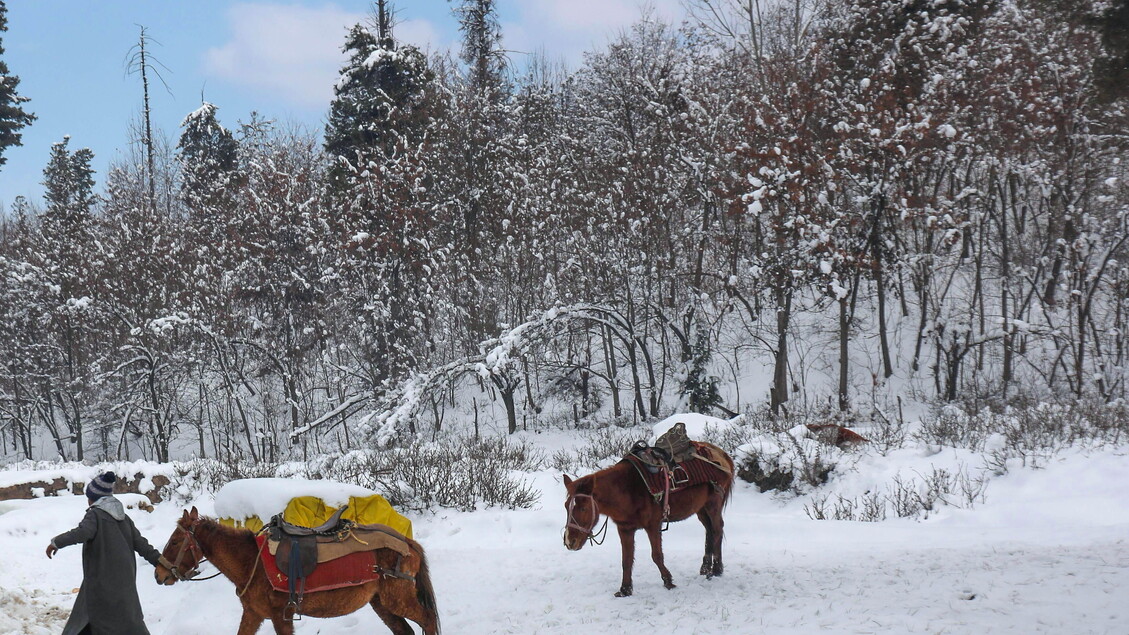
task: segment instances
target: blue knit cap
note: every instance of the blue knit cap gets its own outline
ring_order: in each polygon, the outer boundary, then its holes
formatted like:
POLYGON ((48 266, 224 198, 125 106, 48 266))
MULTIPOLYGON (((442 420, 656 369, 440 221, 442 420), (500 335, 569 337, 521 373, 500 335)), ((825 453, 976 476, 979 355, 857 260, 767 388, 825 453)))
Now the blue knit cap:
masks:
POLYGON ((90 481, 86 487, 85 492, 88 498, 93 501, 106 496, 112 495, 116 476, 113 472, 105 472, 90 481))

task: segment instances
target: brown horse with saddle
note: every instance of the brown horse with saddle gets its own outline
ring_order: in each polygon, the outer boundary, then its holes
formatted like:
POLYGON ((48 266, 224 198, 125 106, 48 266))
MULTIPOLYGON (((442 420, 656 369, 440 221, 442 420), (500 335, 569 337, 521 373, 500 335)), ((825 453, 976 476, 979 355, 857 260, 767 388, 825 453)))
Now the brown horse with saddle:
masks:
POLYGON ((410 635, 414 632, 406 620, 417 622, 427 635, 440 633, 440 624, 423 546, 385 526, 348 525, 303 532, 298 527, 271 525, 276 531, 270 536, 225 526, 192 510, 183 514, 162 552, 173 567, 157 566, 157 583, 170 585, 179 580, 192 580, 201 562, 208 560, 234 584, 243 609, 238 635, 254 635, 264 620, 270 619, 278 635, 293 635, 293 622, 301 616, 334 617, 352 613, 368 603, 395 635, 410 635))
POLYGON ((636 531, 642 528, 648 535, 652 557, 668 590, 675 587, 671 574, 665 565, 662 547, 663 524, 696 515, 705 528, 705 550, 700 573, 710 578, 722 575, 723 510, 730 497, 734 472, 734 462, 723 450, 712 444, 688 441, 683 424, 676 424, 672 431, 659 439, 653 448, 640 443, 618 463, 608 468, 574 480, 564 474, 563 481, 567 490, 565 505, 567 517, 563 543, 570 550, 580 550, 586 542, 601 543, 607 520, 602 529, 596 530, 601 514, 616 523, 622 548, 622 581, 616 597, 630 596, 633 592, 632 579, 636 531))

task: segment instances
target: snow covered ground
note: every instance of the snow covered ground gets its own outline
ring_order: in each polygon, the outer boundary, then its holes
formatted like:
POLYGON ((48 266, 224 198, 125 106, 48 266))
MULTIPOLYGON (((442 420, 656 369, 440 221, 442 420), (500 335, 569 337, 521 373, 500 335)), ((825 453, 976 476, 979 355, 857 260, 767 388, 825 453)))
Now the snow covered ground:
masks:
MULTIPOLYGON (((665 591, 640 536, 633 598, 613 598, 619 582, 619 545, 612 529, 605 544, 569 553, 561 543, 563 488, 556 473, 531 475, 544 494, 538 509, 516 511, 489 509, 472 513, 444 512, 414 517, 416 537, 428 550, 444 628, 446 633, 1112 633, 1129 633, 1129 459, 1124 448, 1064 452, 1040 470, 1015 469, 988 482, 984 502, 972 509, 943 508, 926 520, 893 519, 877 523, 809 520, 803 508, 807 499, 765 495, 740 481, 726 515, 725 576, 711 581, 698 576, 704 532, 696 520, 674 524, 665 535, 665 556, 679 588, 665 591)), ((85 507, 84 497, 20 505, 0 515, 0 634, 59 633, 81 579, 80 548, 68 548, 49 561, 42 552, 51 537, 79 522, 85 507)), ((222 579, 158 588, 150 567, 141 562, 137 583, 152 634, 235 633, 240 613, 233 584, 222 579)), ((366 610, 331 620, 305 619, 297 624, 297 633, 350 634, 387 632, 374 613, 366 610)), ((181 507, 164 502, 152 513, 129 510, 142 532, 159 548, 168 537, 181 507)), ((859 463, 862 469, 899 458, 872 456, 859 463)), ((202 512, 213 513, 210 499, 196 501, 202 512)))

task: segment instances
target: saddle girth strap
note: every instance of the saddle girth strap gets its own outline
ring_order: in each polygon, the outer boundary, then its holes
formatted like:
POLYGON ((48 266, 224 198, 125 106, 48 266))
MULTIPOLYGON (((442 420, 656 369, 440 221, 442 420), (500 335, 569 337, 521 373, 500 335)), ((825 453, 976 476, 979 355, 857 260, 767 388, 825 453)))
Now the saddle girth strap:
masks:
POLYGON ((304 593, 305 577, 301 577, 301 559, 299 555, 299 540, 297 536, 288 536, 291 547, 291 557, 289 561, 287 574, 289 595, 287 607, 293 609, 289 618, 287 618, 284 611, 283 619, 287 621, 295 621, 300 620, 300 610, 304 593))

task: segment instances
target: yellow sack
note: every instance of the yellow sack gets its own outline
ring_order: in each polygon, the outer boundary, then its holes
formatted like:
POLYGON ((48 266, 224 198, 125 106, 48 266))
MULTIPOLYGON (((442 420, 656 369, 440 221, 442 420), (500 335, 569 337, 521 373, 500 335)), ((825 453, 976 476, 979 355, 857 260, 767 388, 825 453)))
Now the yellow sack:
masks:
MULTIPOLYGON (((397 512, 382 495, 375 494, 364 497, 349 497, 348 508, 341 517, 359 524, 381 524, 389 526, 406 537, 412 538, 412 526, 411 521, 397 512)), ((313 496, 299 496, 291 499, 283 512, 283 519, 292 524, 307 527, 316 527, 329 520, 338 508, 326 505, 321 498, 313 496)), ((252 516, 240 522, 229 518, 219 518, 221 523, 229 526, 245 528, 255 532, 259 531, 265 524, 264 520, 256 516, 252 516)))

